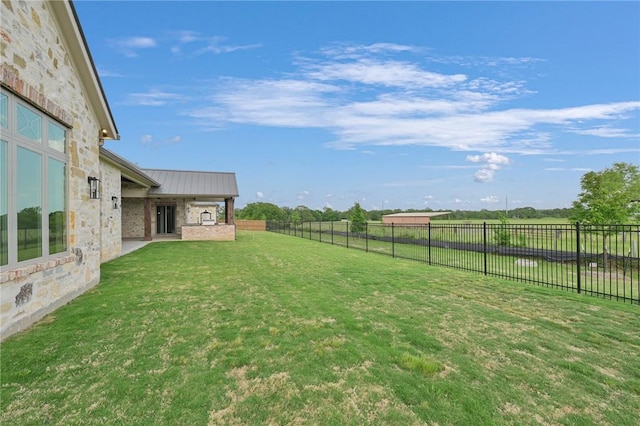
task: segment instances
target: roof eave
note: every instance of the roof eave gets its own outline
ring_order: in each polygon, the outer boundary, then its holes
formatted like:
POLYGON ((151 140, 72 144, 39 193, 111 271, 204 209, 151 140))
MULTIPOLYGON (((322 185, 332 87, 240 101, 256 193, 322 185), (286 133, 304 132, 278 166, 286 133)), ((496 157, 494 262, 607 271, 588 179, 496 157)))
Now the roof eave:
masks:
POLYGON ((59 31, 64 38, 69 50, 69 54, 76 66, 88 99, 94 110, 101 130, 106 130, 106 135, 95 135, 103 139, 120 139, 119 133, 114 120, 90 52, 75 9, 73 2, 69 1, 53 1, 48 4, 60 26, 59 31))
POLYGON ((99 147, 101 159, 105 159, 118 168, 123 176, 139 185, 149 188, 152 187, 159 187, 161 184, 150 177, 140 170, 137 166, 105 148, 99 147))

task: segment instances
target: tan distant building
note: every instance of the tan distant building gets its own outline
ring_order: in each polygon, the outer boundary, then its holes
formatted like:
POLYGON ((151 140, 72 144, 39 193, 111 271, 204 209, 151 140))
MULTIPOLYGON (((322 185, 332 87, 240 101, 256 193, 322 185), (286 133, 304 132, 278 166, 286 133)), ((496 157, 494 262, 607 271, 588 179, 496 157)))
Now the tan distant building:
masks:
POLYGON ((413 225, 421 225, 428 224, 432 217, 441 216, 450 214, 450 212, 415 212, 413 213, 400 213, 385 215, 382 216, 382 221, 384 225, 406 225, 404 226, 413 225))

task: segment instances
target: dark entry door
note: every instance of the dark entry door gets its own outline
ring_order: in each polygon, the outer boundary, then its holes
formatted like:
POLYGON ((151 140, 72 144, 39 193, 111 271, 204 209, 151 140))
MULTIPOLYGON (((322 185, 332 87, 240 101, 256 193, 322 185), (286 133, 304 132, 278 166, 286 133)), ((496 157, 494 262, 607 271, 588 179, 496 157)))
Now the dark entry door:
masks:
POLYGON ((157 234, 171 234, 175 232, 175 206, 167 205, 163 206, 157 206, 157 210, 156 231, 157 234))

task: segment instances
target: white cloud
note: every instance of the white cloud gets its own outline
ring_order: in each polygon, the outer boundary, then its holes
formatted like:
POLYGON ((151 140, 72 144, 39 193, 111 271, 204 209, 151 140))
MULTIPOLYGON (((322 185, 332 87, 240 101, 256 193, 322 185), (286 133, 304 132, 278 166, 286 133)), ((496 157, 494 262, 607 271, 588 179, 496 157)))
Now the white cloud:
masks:
POLYGON ((153 139, 152 135, 148 134, 141 136, 141 143, 144 144, 152 143, 153 139))
POLYGON ((167 142, 173 144, 180 143, 181 141, 181 136, 175 136, 168 139, 167 142))
POLYGON ((163 106, 174 102, 183 101, 183 96, 176 93, 165 92, 157 90, 153 90, 146 93, 130 93, 125 101, 125 103, 129 105, 148 106, 163 106))
POLYGON ((475 163, 484 163, 496 165, 506 165, 510 163, 510 161, 508 157, 493 152, 491 153, 487 153, 480 155, 468 155, 465 160, 475 163))
POLYGON ((297 194, 296 199, 300 201, 300 200, 304 200, 306 198, 310 195, 310 192, 306 190, 304 190, 297 194))
POLYGON ((602 126, 598 127, 585 129, 573 130, 573 133, 584 135, 594 136, 606 138, 639 138, 640 134, 634 134, 630 133, 627 129, 616 128, 608 126, 602 126))
POLYGON ((499 198, 497 196, 493 195, 482 198, 479 200, 484 203, 494 204, 499 202, 499 198))
POLYGON ((492 182, 495 176, 495 172, 501 168, 502 166, 510 164, 509 158, 503 155, 494 152, 490 153, 486 153, 481 155, 467 155, 466 160, 473 163, 479 163, 483 165, 479 168, 474 175, 474 181, 481 183, 492 182))
POLYGON ((256 198, 260 199, 264 198, 264 196, 263 192, 259 191, 257 192, 256 193, 256 198))
POLYGON ((468 78, 463 74, 448 75, 422 70, 415 64, 397 61, 380 61, 368 59, 362 59, 356 62, 348 63, 331 62, 311 65, 306 72, 306 77, 315 80, 326 81, 339 80, 370 85, 379 85, 391 87, 435 87, 450 86, 464 81, 468 78))
POLYGON ((123 77, 124 77, 124 75, 114 71, 100 67, 98 67, 98 73, 101 78, 114 77, 118 78, 123 77))
POLYGON ((474 175, 474 181, 477 182, 482 183, 491 182, 494 180, 495 172, 494 170, 484 168, 480 168, 474 175))
POLYGON ((263 46, 257 43, 256 44, 240 45, 233 45, 223 44, 221 38, 213 38, 209 40, 207 46, 195 52, 196 54, 200 54, 209 53, 216 54, 229 53, 241 50, 255 49, 263 46))
MULTIPOLYGON (((469 161, 484 167, 476 180, 490 181, 498 169, 509 164, 507 154, 540 155, 562 155, 554 145, 558 134, 566 132, 605 137, 632 137, 635 133, 624 128, 624 121, 632 121, 640 109, 640 102, 622 102, 549 109, 502 108, 501 104, 525 95, 532 96, 524 80, 442 72, 428 65, 434 59, 415 54, 421 49, 415 47, 389 43, 378 43, 367 45, 334 45, 324 49, 319 57, 297 57, 293 65, 298 67, 280 79, 247 79, 221 78, 209 90, 209 101, 187 113, 203 126, 234 124, 238 123, 278 127, 305 127, 326 129, 334 137, 325 146, 336 149, 356 149, 360 147, 413 145, 444 148, 449 150, 484 152, 489 154, 470 156, 469 161)), ((504 68, 536 65, 538 58, 493 58, 496 65, 504 68)), ((492 58, 479 58, 486 66, 492 58)), ((476 73, 487 67, 477 67, 476 73)), ((623 146, 610 150, 628 149, 623 146)))
POLYGON ((108 40, 108 44, 118 51, 122 54, 128 57, 134 57, 138 56, 138 50, 156 47, 157 44, 154 38, 148 37, 125 37, 121 38, 108 40))
POLYGON ((217 54, 229 53, 241 50, 253 49, 262 47, 262 44, 257 43, 241 45, 236 45, 227 43, 227 38, 223 36, 205 36, 193 31, 185 30, 171 34, 175 39, 176 44, 171 47, 171 52, 176 55, 181 54, 187 45, 191 46, 189 53, 196 55, 200 55, 208 53, 217 54))

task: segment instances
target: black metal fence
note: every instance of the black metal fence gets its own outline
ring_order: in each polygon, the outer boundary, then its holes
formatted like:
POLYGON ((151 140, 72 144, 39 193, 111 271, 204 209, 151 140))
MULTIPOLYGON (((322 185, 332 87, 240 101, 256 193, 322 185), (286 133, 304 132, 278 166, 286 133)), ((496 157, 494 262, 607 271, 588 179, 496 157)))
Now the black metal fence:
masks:
POLYGON ((268 221, 267 231, 275 232, 342 246, 448 267, 483 273, 488 275, 628 302, 640 304, 640 259, 639 255, 640 225, 590 225, 570 224, 548 225, 476 224, 446 224, 408 225, 356 224, 348 222, 280 222, 268 221))

